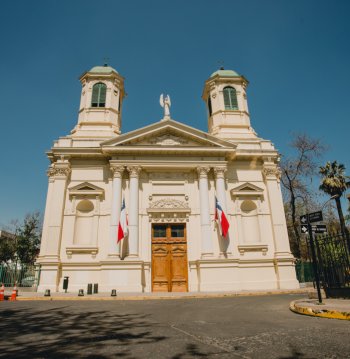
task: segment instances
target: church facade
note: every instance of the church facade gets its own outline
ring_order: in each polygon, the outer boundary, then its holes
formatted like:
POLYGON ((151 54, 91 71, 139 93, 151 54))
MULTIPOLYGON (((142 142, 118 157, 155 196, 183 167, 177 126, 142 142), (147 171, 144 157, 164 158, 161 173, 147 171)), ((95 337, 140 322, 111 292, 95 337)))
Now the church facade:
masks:
POLYGON ((48 171, 48 189, 40 254, 37 261, 42 270, 38 290, 63 291, 63 277, 69 277, 69 292, 85 288, 90 283, 98 283, 100 292, 114 290, 126 292, 238 291, 243 290, 290 289, 299 288, 294 269, 294 259, 290 250, 279 180, 280 174, 278 167, 279 154, 270 141, 259 138, 251 126, 246 93, 248 81, 234 71, 221 69, 213 73, 205 83, 202 97, 208 109, 208 133, 171 119, 170 97, 161 98, 165 116, 160 121, 124 134, 121 131, 122 106, 124 97, 124 78, 110 66, 96 66, 81 76, 82 92, 77 124, 69 135, 59 138, 48 153, 51 164, 48 171), (125 202, 128 224, 128 235, 118 243, 118 226, 123 198, 125 202), (224 238, 216 218, 216 198, 229 223, 228 233, 224 238))

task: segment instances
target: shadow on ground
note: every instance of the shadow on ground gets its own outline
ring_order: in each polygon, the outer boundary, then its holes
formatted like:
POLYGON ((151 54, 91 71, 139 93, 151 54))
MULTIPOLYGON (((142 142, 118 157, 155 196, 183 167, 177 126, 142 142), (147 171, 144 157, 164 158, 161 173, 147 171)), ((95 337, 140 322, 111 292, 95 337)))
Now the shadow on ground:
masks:
POLYGON ((147 316, 135 314, 116 314, 104 311, 92 312, 83 312, 73 313, 65 307, 61 307, 42 311, 27 309, 6 309, 1 312, 0 328, 1 334, 0 357, 15 358, 107 358, 115 357, 122 358, 131 358, 130 348, 135 345, 142 345, 163 341, 167 337, 152 335, 152 322, 147 320, 147 316))

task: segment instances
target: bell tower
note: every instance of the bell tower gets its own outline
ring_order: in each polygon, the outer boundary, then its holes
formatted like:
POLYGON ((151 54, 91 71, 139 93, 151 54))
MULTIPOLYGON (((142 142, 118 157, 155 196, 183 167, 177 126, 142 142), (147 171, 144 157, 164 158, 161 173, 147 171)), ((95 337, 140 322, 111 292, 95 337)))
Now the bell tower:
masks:
POLYGON ((91 70, 86 72, 79 78, 82 85, 82 91, 78 119, 78 123, 72 131, 72 137, 108 138, 118 136, 121 132, 121 123, 122 103, 125 95, 124 88, 124 78, 118 74, 116 70, 106 64, 103 66, 94 66, 91 70))
POLYGON ((208 132, 213 135, 228 140, 249 139, 256 138, 256 134, 250 124, 250 118, 247 101, 246 90, 248 83, 247 79, 234 71, 221 69, 213 73, 205 83, 202 98, 206 102, 208 113, 208 132))

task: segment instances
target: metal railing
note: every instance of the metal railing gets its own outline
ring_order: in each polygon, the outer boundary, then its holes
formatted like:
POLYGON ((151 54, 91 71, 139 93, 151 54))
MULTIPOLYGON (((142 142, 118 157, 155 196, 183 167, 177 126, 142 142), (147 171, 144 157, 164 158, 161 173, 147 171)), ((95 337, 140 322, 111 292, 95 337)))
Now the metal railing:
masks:
POLYGON ((40 277, 40 267, 32 265, 8 264, 10 265, 0 265, 0 283, 4 283, 5 287, 13 287, 16 283, 18 287, 35 288, 39 285, 40 277))

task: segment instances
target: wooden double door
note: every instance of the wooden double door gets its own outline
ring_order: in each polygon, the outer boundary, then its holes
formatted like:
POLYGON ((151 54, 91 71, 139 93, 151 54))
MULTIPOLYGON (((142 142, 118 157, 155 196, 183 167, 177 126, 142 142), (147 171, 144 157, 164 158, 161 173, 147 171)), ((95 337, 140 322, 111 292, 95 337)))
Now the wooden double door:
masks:
POLYGON ((186 224, 153 224, 152 229, 152 291, 157 292, 184 292, 188 291, 188 275, 187 252, 186 229, 186 224))

